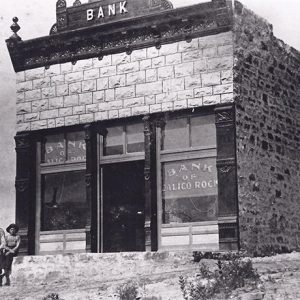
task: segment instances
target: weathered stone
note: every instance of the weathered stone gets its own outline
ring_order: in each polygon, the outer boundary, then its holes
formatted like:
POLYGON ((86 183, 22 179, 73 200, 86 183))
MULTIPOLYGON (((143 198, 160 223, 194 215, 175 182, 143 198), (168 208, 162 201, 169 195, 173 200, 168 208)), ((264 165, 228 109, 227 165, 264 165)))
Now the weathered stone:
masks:
POLYGON ((178 43, 176 42, 171 44, 166 44, 162 45, 160 49, 159 50, 159 55, 161 56, 166 55, 164 56, 171 54, 177 53, 178 51, 178 43))
POLYGON ((88 80, 95 79, 99 78, 99 69, 97 68, 93 68, 95 69, 86 70, 83 72, 84 80, 88 80))
POLYGON ((31 123, 20 123, 22 124, 17 124, 16 127, 16 131, 18 132, 27 131, 31 130, 31 123))
POLYGON ((98 112, 94 114, 95 121, 100 120, 100 121, 103 120, 107 120, 108 118, 108 111, 100 111, 102 112, 98 112))
POLYGON ((75 72, 84 70, 89 69, 93 67, 93 59, 83 59, 85 60, 80 60, 76 62, 77 63, 72 66, 72 71, 75 72))
POLYGON ((115 89, 109 89, 105 90, 105 101, 111 101, 115 100, 115 89))
POLYGON ((162 103, 162 111, 172 111, 173 109, 173 102, 166 102, 162 103))
POLYGON ((213 93, 212 87, 204 87, 202 88, 195 88, 194 91, 194 97, 201 97, 206 96, 214 94, 213 93))
MULTIPOLYGON (((85 114, 86 112, 86 106, 84 105, 80 105, 82 106, 74 106, 73 109, 73 114, 85 114)), ((98 107, 97 110, 98 112, 98 107)))
POLYGON ((40 113, 40 117, 41 121, 43 119, 55 118, 58 117, 58 109, 51 109, 53 110, 41 111, 40 113))
POLYGON ((212 96, 204 96, 203 99, 203 105, 215 105, 220 103, 220 95, 214 95, 212 96))
POLYGON ((147 58, 151 58, 158 57, 159 55, 159 50, 154 47, 149 47, 151 48, 147 48, 146 53, 147 51, 147 58))
POLYGON ((97 58, 93 58, 93 66, 94 68, 98 68, 110 66, 112 65, 112 55, 106 55, 101 59, 100 60, 97 58))
POLYGON ((64 103, 63 97, 57 97, 49 99, 49 109, 51 109, 63 107, 64 103))
POLYGON ((73 108, 71 107, 68 107, 64 108, 59 108, 59 117, 62 117, 69 116, 73 115, 73 108))
POLYGON ((83 92, 96 91, 96 80, 92 79, 93 80, 86 80, 82 82, 82 90, 83 92))
POLYGON ((133 117, 135 115, 141 115, 148 114, 149 112, 149 106, 147 105, 148 106, 143 106, 133 107, 132 109, 132 113, 133 117))
POLYGON ((152 58, 152 68, 156 68, 160 67, 165 66, 165 57, 163 56, 159 56, 161 57, 152 58))
POLYGON ((69 84, 69 94, 77 94, 81 93, 82 89, 81 91, 81 82, 77 82, 75 83, 69 84))
POLYGON ((201 74, 202 81, 202 85, 204 86, 219 85, 221 83, 221 79, 220 72, 211 72, 213 73, 209 73, 201 74))
POLYGON ((61 68, 60 64, 55 64, 57 65, 52 65, 48 67, 50 68, 46 69, 45 70, 45 76, 53 76, 60 75, 61 73, 61 68))
POLYGON ((65 126, 65 119, 63 118, 59 118, 61 117, 55 119, 56 127, 60 127, 65 126))
MULTIPOLYGON (((174 67, 172 66, 164 66, 166 67, 161 67, 157 69, 157 74, 158 80, 160 80, 174 78, 174 67)), ((151 71, 150 69, 149 71, 151 71)))
POLYGON ((86 113, 91 113, 98 112, 99 109, 98 104, 88 104, 90 105, 86 105, 86 113))
POLYGON ((26 91, 25 94, 25 98, 26 102, 28 100, 32 100, 41 99, 42 95, 41 97, 41 90, 39 89, 35 89, 37 90, 26 91))
POLYGON ((57 76, 52 76, 51 79, 51 86, 55 85, 59 85, 64 84, 65 80, 64 82, 64 75, 55 75, 57 76))
POLYGON ((116 88, 115 91, 115 97, 117 100, 130 98, 135 97, 135 90, 134 86, 126 86, 128 87, 124 87, 116 88))
POLYGON ((208 59, 207 63, 208 65, 208 69, 210 70, 214 70, 218 69, 222 70, 230 68, 234 67, 233 66, 233 57, 231 56, 226 56, 219 58, 214 58, 208 59))
POLYGON ((119 117, 119 115, 118 110, 110 110, 108 113, 108 118, 110 119, 114 119, 119 117))
POLYGON ((65 75, 65 82, 68 83, 79 81, 82 81, 83 79, 83 71, 77 71, 79 72, 67 73, 65 75))
POLYGON ((179 100, 183 100, 191 98, 195 97, 194 96, 194 94, 192 89, 188 90, 186 89, 183 91, 179 91, 177 94, 177 99, 179 100))
POLYGON ((155 104, 156 102, 155 95, 148 95, 150 96, 145 96, 145 104, 148 105, 155 104))
POLYGON ((94 117, 93 113, 88 113, 90 114, 85 114, 79 115, 80 119, 79 117, 79 122, 82 124, 86 123, 90 123, 94 121, 94 117))
POLYGON ((148 69, 150 70, 146 70, 146 82, 152 82, 157 81, 157 69, 148 69))
POLYGON ((108 79, 107 77, 105 78, 101 78, 97 80, 97 90, 104 90, 108 88, 108 79))
POLYGON ((64 105, 65 107, 70 106, 74 106, 78 105, 78 95, 72 95, 70 96, 65 96, 64 99, 64 105))
POLYGON ((128 99, 124 100, 124 108, 139 106, 143 106, 145 104, 144 101, 144 97, 140 97, 136 98, 128 99))
POLYGON ((65 117, 65 126, 70 126, 72 125, 79 124, 79 115, 74 115, 76 116, 71 116, 65 117))
POLYGON ((188 107, 201 107, 203 105, 202 101, 203 101, 202 97, 200 98, 198 98, 188 99, 188 107))
POLYGON ((166 64, 169 65, 173 65, 180 64, 182 61, 181 53, 176 53, 174 54, 170 54, 166 56, 166 64))
POLYGON ((228 93, 226 94, 221 94, 221 103, 227 103, 234 102, 234 100, 233 93, 228 93))
POLYGON ((199 60, 198 60, 194 62, 194 74, 198 74, 202 72, 206 72, 207 70, 207 61, 203 59, 199 60))
POLYGON ((47 128, 55 128, 56 127, 56 123, 55 119, 47 119, 47 128))
POLYGON ((208 48, 204 48, 202 53, 203 55, 203 57, 216 57, 217 55, 217 47, 212 47, 208 48))
POLYGON ((71 62, 69 62, 61 64, 61 74, 67 74, 72 72, 72 66, 71 62))
POLYGON ((196 61, 202 58, 203 54, 202 56, 202 50, 193 50, 195 51, 190 51, 182 53, 182 61, 185 62, 196 61))
POLYGON ((142 60, 147 58, 147 53, 146 49, 141 49, 137 50, 134 50, 131 54, 131 62, 142 60))
POLYGON ((187 63, 185 63, 179 64, 175 66, 175 77, 177 77, 193 75, 193 63, 191 62, 187 63))
POLYGON ((174 104, 174 110, 183 109, 187 108, 187 100, 177 100, 179 101, 175 101, 174 104))
POLYGON ((220 56, 229 55, 233 55, 233 45, 229 44, 230 45, 223 45, 218 47, 218 55, 220 56))
POLYGON ((152 63, 151 59, 147 59, 143 60, 139 62, 139 66, 140 70, 144 70, 149 69, 152 67, 152 63))
POLYGON ((92 92, 88 92, 88 93, 79 94, 79 105, 91 104, 93 101, 93 94, 92 92))
POLYGON ((218 94, 233 93, 233 84, 221 84, 223 85, 219 85, 213 86, 213 94, 218 94))
POLYGON ((32 111, 31 104, 32 103, 29 102, 25 103, 18 103, 16 106, 16 110, 17 114, 31 113, 30 112, 32 111))
POLYGON ((96 91, 98 92, 93 92, 93 103, 101 102, 105 100, 105 95, 104 91, 96 91))
POLYGON ((164 93, 156 95, 156 103, 160 103, 176 101, 177 99, 177 92, 172 92, 168 93, 164 93))
POLYGON ((43 78, 45 76, 44 67, 41 67, 39 68, 27 70, 25 72, 25 77, 26 81, 31 80, 43 78))
POLYGON ((47 88, 42 88, 41 90, 42 94, 42 98, 51 98, 56 96, 56 88, 54 87, 45 87, 47 88))
POLYGON ((56 88, 56 95, 59 96, 67 96, 69 93, 69 88, 68 84, 63 84, 65 85, 58 85, 56 88))
POLYGON ((22 92, 29 91, 33 89, 33 82, 31 81, 24 81, 26 82, 21 82, 17 83, 17 92, 22 92))
POLYGON ((181 90, 184 90, 184 78, 176 78, 178 79, 174 79, 164 80, 163 83, 163 92, 167 92, 168 93, 181 90))
POLYGON ((221 83, 224 84, 225 84, 233 82, 233 70, 231 69, 223 71, 221 73, 221 83))
POLYGON ((155 113, 160 112, 162 111, 161 104, 152 104, 154 105, 150 105, 150 113, 155 113))
POLYGON ((129 117, 131 116, 131 109, 129 108, 123 108, 125 109, 120 109, 119 112, 119 116, 120 118, 129 117))
POLYGON ((16 75, 16 81, 17 83, 24 82, 25 80, 25 71, 19 71, 21 72, 17 72, 16 75))
POLYGON ((101 67, 100 69, 100 80, 102 79, 101 77, 110 76, 116 75, 117 73, 117 67, 115 66, 108 66, 106 67, 101 67))
POLYGON ((25 98, 25 93, 23 92, 17 92, 16 95, 16 101, 17 103, 24 102, 25 98))
POLYGON ((187 89, 195 87, 201 86, 201 76, 199 75, 195 75, 191 76, 188 76, 184 78, 185 84, 185 88, 187 89))
POLYGON ((190 42, 182 41, 178 42, 178 50, 179 52, 183 52, 193 50, 197 50, 199 46, 198 41, 198 39, 194 39, 190 42))
POLYGON ((44 100, 33 101, 31 104, 32 110, 32 112, 36 112, 48 110, 48 99, 44 99, 44 100))
POLYGON ((109 77, 109 88, 114 88, 118 87, 125 86, 125 75, 117 75, 109 77))
POLYGON ((137 71, 139 72, 135 72, 126 74, 126 84, 128 85, 132 85, 141 83, 145 83, 146 78, 145 77, 145 71, 137 71))
POLYGON ((132 72, 139 71, 139 62, 133 62, 129 63, 123 64, 117 66, 117 74, 122 74, 132 72))
POLYGON ((136 85, 136 95, 137 97, 141 96, 145 96, 159 94, 162 92, 162 83, 159 81, 155 82, 151 82, 151 83, 140 84, 136 85))
POLYGON ((116 65, 130 63, 130 56, 128 55, 124 52, 116 54, 114 54, 112 56, 112 65, 116 65))
POLYGON ((31 130, 36 130, 47 129, 47 120, 41 120, 39 121, 35 121, 31 122, 31 130))

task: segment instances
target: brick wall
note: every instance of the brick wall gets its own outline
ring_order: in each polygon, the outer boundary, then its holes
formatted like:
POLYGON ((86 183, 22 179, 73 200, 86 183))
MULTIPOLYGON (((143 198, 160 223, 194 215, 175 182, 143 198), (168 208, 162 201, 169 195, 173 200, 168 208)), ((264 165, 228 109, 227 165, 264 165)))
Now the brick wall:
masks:
POLYGON ((164 45, 158 50, 154 47, 133 51, 131 55, 124 53, 105 56, 101 61, 96 58, 79 61, 74 65, 68 63, 53 65, 49 69, 39 68, 17 73, 17 131, 27 131, 58 127, 109 119, 166 111, 209 105, 233 101, 232 69, 233 61, 232 31, 221 34, 193 39, 190 44, 185 41, 164 45))
POLYGON ((300 247, 300 153, 300 53, 284 44, 273 36, 271 25, 237 3, 236 9, 234 34, 235 38, 234 95, 237 110, 237 149, 240 227, 241 246, 254 253, 265 254, 274 251, 278 252, 292 250, 300 247))

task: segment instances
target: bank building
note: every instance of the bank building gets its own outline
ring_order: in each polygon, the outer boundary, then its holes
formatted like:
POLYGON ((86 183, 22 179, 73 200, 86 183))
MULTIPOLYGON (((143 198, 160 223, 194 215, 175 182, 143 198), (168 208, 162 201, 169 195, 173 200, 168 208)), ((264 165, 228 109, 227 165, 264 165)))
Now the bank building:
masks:
POLYGON ((16 149, 16 218, 22 239, 21 254, 43 254, 85 252, 167 251, 233 251, 244 249, 255 254, 290 251, 300 247, 300 154, 300 53, 275 37, 270 24, 237 1, 214 0, 175 9, 169 0, 87 1, 83 3, 77 0, 69 8, 64 0, 58 0, 56 4, 56 22, 51 29, 49 35, 25 41, 21 40, 22 19, 13 18, 12 36, 6 41, 16 75, 17 86, 16 103, 17 118, 16 149))

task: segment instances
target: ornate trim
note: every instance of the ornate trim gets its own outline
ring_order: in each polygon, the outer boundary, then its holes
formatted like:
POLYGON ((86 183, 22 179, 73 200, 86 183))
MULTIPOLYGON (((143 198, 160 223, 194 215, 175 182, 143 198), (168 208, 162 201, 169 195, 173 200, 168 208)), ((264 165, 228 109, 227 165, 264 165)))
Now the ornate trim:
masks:
MULTIPOLYGON (((7 40, 7 46, 16 72, 39 67, 95 57, 103 57, 104 55, 125 52, 129 53, 135 50, 153 46, 159 47, 163 44, 173 43, 177 41, 188 40, 201 36, 209 35, 232 30, 232 14, 230 10, 227 6, 217 6, 212 3, 203 3, 191 7, 181 8, 174 10, 168 10, 145 16, 136 18, 123 20, 118 22, 118 29, 116 32, 116 26, 112 26, 113 23, 95 25, 95 26, 68 31, 36 39, 12 43, 10 39, 7 40), (220 17, 224 21, 220 25, 220 17)), ((65 26, 67 15, 64 11, 57 14, 57 27, 65 26)), ((57 2, 62 7, 64 1, 61 0, 57 2)))
POLYGON ((27 179, 16 179, 15 182, 16 191, 22 193, 26 191, 27 189, 28 191, 29 185, 29 179, 25 178, 27 179))
POLYGON ((92 176, 91 174, 85 174, 85 181, 86 187, 90 187, 91 186, 92 176))
POLYGON ((19 134, 21 135, 16 135, 15 138, 16 150, 20 149, 21 148, 28 148, 30 147, 30 143, 29 134, 19 134))

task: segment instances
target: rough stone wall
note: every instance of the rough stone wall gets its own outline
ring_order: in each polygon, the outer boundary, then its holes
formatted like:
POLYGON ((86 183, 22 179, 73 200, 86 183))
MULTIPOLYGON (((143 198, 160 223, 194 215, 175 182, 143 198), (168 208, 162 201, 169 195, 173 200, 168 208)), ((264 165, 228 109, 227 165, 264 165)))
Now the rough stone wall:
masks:
POLYGON ((27 131, 58 127, 109 119, 119 118, 158 112, 217 104, 223 102, 233 102, 232 68, 233 64, 233 44, 232 31, 216 35, 193 39, 190 44, 185 41, 164 45, 158 50, 154 47, 133 51, 131 55, 124 53, 105 56, 100 62, 97 58, 79 61, 74 65, 68 63, 53 65, 49 69, 39 68, 17 73, 17 131, 27 131))
POLYGON ((234 55, 235 59, 234 74, 234 98, 236 103, 238 180, 240 230, 241 246, 255 254, 267 254, 271 252, 289 251, 300 247, 300 146, 300 53, 284 44, 273 36, 271 25, 243 7, 240 3, 236 3, 235 13, 234 44, 234 55))

